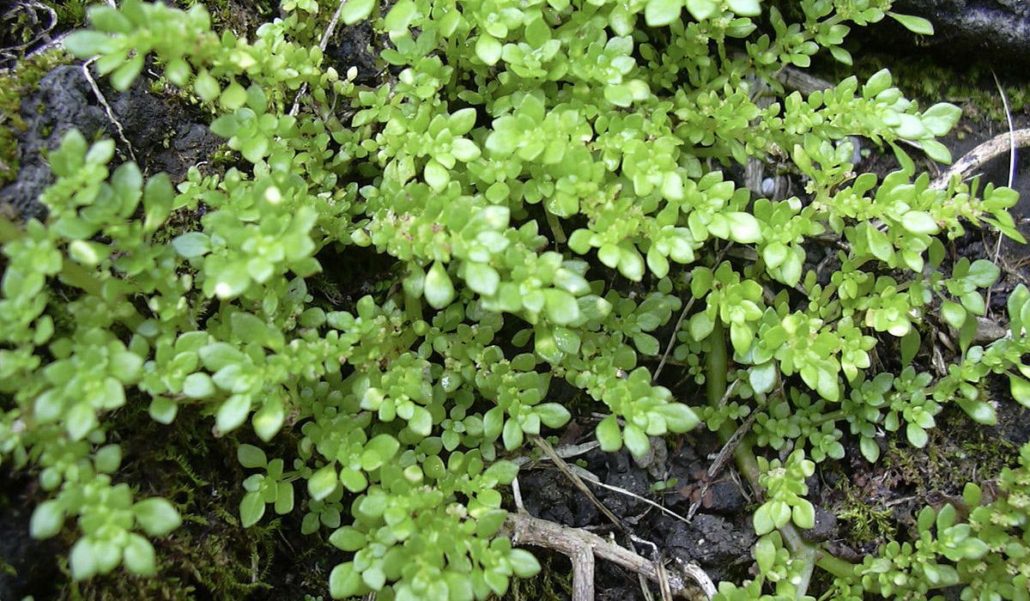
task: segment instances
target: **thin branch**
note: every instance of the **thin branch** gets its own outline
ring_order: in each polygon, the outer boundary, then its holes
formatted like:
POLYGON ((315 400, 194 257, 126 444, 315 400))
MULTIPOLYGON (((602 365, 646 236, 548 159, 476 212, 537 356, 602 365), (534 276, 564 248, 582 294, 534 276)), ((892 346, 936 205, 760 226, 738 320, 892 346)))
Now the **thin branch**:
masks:
MULTIPOLYGON (((562 445, 554 449, 556 454, 561 458, 566 459, 584 454, 600 446, 597 440, 577 445, 572 444, 562 445)), ((531 457, 523 455, 512 459, 511 461, 520 467, 534 460, 531 457)), ((541 460, 548 460, 550 457, 545 457, 541 460)))
POLYGON ((557 454, 552 446, 540 436, 534 436, 530 438, 547 455, 560 471, 566 475, 580 491, 584 493, 587 497, 598 509, 607 518, 621 531, 626 530, 620 519, 603 504, 586 485, 580 475, 575 471, 557 454))
MULTIPOLYGON (((511 532, 513 544, 532 545, 556 551, 569 557, 573 562, 574 584, 574 596, 575 600, 577 575, 585 578, 587 573, 592 570, 592 557, 609 561, 660 584, 662 577, 656 564, 627 549, 603 539, 597 535, 582 529, 565 526, 533 517, 527 514, 509 514, 505 526, 511 532), (590 566, 585 565, 587 555, 591 555, 590 566)), ((667 573, 667 582, 670 592, 678 597, 691 598, 695 584, 709 600, 716 594, 716 586, 701 568, 693 564, 677 562, 679 570, 667 573)), ((594 587, 591 580, 590 591, 594 587)))
MULTIPOLYGON (((992 69, 992 75, 999 93, 1001 97, 1008 125, 1010 145, 1009 151, 1010 157, 1009 165, 1008 188, 1013 186, 1017 164, 1017 156, 1015 140, 1012 133, 1015 130, 1007 96, 995 72, 992 69)), ((1003 235, 1000 231, 997 234, 997 239, 994 254, 993 262, 998 265, 1002 245, 1003 235)), ((989 287, 987 291, 985 303, 987 307, 991 307, 991 296, 993 291, 993 287, 989 287)))
MULTIPOLYGON (((324 53, 337 27, 342 10, 348 0, 341 0, 328 25, 322 36, 319 46, 322 52, 324 53)), ((303 83, 296 96, 293 104, 289 113, 290 116, 296 116, 299 110, 301 98, 307 93, 308 87, 307 82, 303 83)))
POLYGON ((689 312, 695 301, 695 299, 692 295, 680 314, 665 350, 652 378, 653 382, 657 380, 663 368, 667 362, 676 342, 678 333, 686 316, 689 312))
POLYGON ((94 57, 85 62, 82 67, 82 71, 95 96, 100 104, 104 107, 107 116, 109 120, 115 128, 119 137, 125 145, 131 158, 134 162, 138 162, 132 145, 127 138, 122 125, 115 115, 110 105, 96 83, 90 72, 89 68, 98 58, 94 57))
POLYGON ((673 511, 647 498, 620 487, 602 482, 597 476, 584 469, 574 465, 570 465, 569 468, 584 481, 619 494, 630 497, 649 505, 655 508, 673 518, 688 524, 690 523, 687 519, 673 511))
MULTIPOLYGON (((733 456, 738 446, 749 431, 758 414, 756 410, 741 424, 725 443, 713 461, 706 474, 697 498, 690 505, 686 519, 690 522, 702 504, 704 498, 712 482, 723 469, 725 465, 733 456)), ((726 390, 731 392, 733 385, 726 390)))

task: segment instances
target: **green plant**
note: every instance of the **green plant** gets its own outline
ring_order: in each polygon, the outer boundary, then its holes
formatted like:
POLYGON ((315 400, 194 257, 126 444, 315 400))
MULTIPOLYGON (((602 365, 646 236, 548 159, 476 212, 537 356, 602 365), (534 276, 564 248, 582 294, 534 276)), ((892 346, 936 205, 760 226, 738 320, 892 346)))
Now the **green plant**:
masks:
MULTIPOLYGON (((240 159, 221 175, 192 169, 184 182, 144 176, 133 162, 110 169, 115 144, 70 133, 50 158, 57 181, 41 198, 50 216, 21 227, 0 219, 6 262, 0 305, 0 451, 18 468, 38 468, 44 489, 53 492, 32 517, 35 536, 53 536, 74 515, 83 534, 71 553, 72 576, 81 579, 123 565, 139 574, 155 571, 155 555, 146 537, 167 535, 180 520, 172 504, 155 498, 135 502, 127 484, 116 484, 120 447, 106 443, 110 412, 128 403, 147 403, 152 419, 172 427, 181 410, 213 416, 216 436, 233 436, 247 424, 264 444, 288 428, 298 440, 294 453, 270 459, 258 445, 240 443, 237 460, 251 473, 238 493, 242 525, 304 509, 303 532, 326 529, 341 558, 328 579, 334 599, 375 591, 401 599, 482 599, 539 570, 536 560, 505 537, 501 492, 518 474, 503 452, 518 453, 528 437, 569 423, 573 408, 548 399, 553 378, 561 378, 597 403, 600 448, 645 456, 654 437, 688 431, 702 420, 728 439, 750 412, 760 426, 736 448, 737 465, 766 497, 756 513, 758 577, 745 584, 722 583, 721 599, 804 597, 816 561, 837 576, 836 589, 893 593, 888 583, 858 578, 888 565, 921 592, 954 581, 985 591, 975 569, 1012 570, 1021 554, 957 569, 959 580, 909 570, 911 549, 889 546, 875 567, 845 565, 805 542, 795 532, 815 521, 804 480, 820 462, 843 457, 844 424, 875 462, 881 427, 923 447, 940 406, 954 402, 982 424, 996 419, 981 389, 989 374, 1008 374, 1016 401, 1030 403, 1027 367, 1030 292, 1021 287, 1010 296, 1010 336, 985 347, 970 345, 998 269, 986 261, 950 263, 945 244, 981 223, 1021 240, 1007 211, 1017 200, 1013 190, 956 181, 932 187, 901 144, 944 162, 951 156, 939 141, 958 121, 961 110, 945 102, 923 109, 901 95, 887 70, 812 93, 786 92, 777 76, 787 66, 807 67, 821 49, 850 64, 842 42, 851 28, 891 17, 924 34, 926 21, 889 12, 888 0, 802 0, 791 24, 775 4, 746 0, 457 2, 401 0, 382 12, 369 0, 350 0, 340 16, 346 26, 368 19, 391 42, 379 54, 389 73, 378 86, 358 86, 352 66, 331 64, 318 45, 327 6, 291 0, 250 39, 213 31, 207 10, 128 1, 89 9, 91 29, 73 33, 64 44, 124 91, 153 59, 157 71, 214 115, 211 128, 240 159), (326 307, 310 291, 318 273, 353 247, 367 248, 393 264, 388 283, 349 306, 326 307), (693 410, 653 379, 661 344, 656 334, 683 306, 689 296, 676 356, 706 388, 710 407, 693 410), (801 197, 764 199, 733 181, 731 166, 777 159, 806 184, 801 197), (853 135, 892 149, 902 167, 884 177, 855 173, 853 135), (932 327, 955 328, 959 351, 943 377, 920 372, 932 327), (811 267, 805 251, 828 238, 836 246, 831 277, 811 267), (786 449, 795 449, 784 462, 754 455, 759 448, 786 449), (901 364, 881 360, 897 347, 901 364)), ((924 552, 971 563, 982 547, 945 517, 924 552)), ((1006 502, 1019 515, 1023 483, 1014 481, 1006 502)))

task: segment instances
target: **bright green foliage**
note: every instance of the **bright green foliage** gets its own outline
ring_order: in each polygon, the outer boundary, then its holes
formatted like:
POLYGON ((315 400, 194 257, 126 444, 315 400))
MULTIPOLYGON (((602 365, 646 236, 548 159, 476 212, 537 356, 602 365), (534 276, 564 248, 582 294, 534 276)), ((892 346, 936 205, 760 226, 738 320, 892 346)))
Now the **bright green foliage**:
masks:
MULTIPOLYGON (((776 450, 795 447, 785 462, 761 460, 764 499, 754 517, 760 579, 722 587, 724 598, 756 598, 770 582, 782 597, 803 593, 804 558, 793 557, 776 528, 814 525, 804 482, 819 462, 844 456, 843 436, 858 435, 865 458, 877 460, 881 431, 904 431, 912 446, 924 446, 940 408, 953 401, 982 424, 995 420, 981 389, 989 374, 1007 374, 1017 401, 1030 404, 1030 372, 1021 361, 1030 348, 1030 294, 1022 287, 1010 296, 1011 337, 972 347, 985 290, 999 274, 988 261, 947 263, 944 243, 983 223, 1019 240, 1009 209, 1017 200, 1014 190, 956 182, 936 189, 901 148, 902 142, 941 162, 951 158, 939 139, 955 125, 962 111, 948 103, 921 108, 895 88, 887 70, 805 95, 785 90, 778 76, 786 66, 806 67, 821 49, 849 65, 842 43, 849 30, 891 16, 913 31, 926 33, 925 21, 888 12, 889 0, 802 0, 791 24, 775 5, 754 0, 510 1, 400 0, 384 11, 366 0, 349 0, 340 16, 346 25, 366 19, 390 42, 382 52, 384 83, 363 87, 350 65, 331 66, 318 45, 328 7, 311 0, 289 0, 252 40, 213 31, 207 10, 129 1, 90 9, 90 29, 71 34, 64 44, 125 90, 149 64, 214 116, 210 127, 240 159, 222 174, 193 170, 175 188, 164 174, 145 179, 132 162, 109 169, 116 147, 71 133, 50 157, 57 180, 41 199, 51 211, 45 223, 0 224, 6 262, 0 302, 0 451, 20 469, 34 464, 52 498, 36 509, 34 535, 53 536, 74 515, 83 534, 70 555, 76 579, 124 566, 141 574, 155 571, 154 549, 139 533, 163 537, 180 521, 173 507, 160 499, 137 501, 117 479, 118 447, 105 444, 108 411, 143 402, 156 422, 173 424, 179 410, 211 415, 218 437, 249 427, 266 443, 288 428, 299 442, 290 456, 269 458, 259 446, 239 445, 239 463, 250 473, 237 497, 244 527, 290 511, 304 511, 303 533, 326 532, 339 553, 327 587, 335 599, 375 591, 394 599, 484 599, 540 568, 504 536, 500 492, 518 473, 500 452, 519 453, 530 437, 568 424, 573 408, 549 399, 554 378, 563 379, 603 414, 595 430, 602 449, 646 456, 653 438, 705 425, 732 431, 742 418, 757 411, 753 443, 776 450), (720 404, 696 412, 653 381, 661 335, 690 296, 674 356, 700 384, 702 360, 728 332, 733 386, 720 404), (381 290, 345 307, 315 301, 314 276, 355 249, 365 247, 393 265, 381 290), (771 199, 734 181, 732 167, 778 162, 804 179, 802 195, 771 199), (911 367, 937 314, 955 330, 962 355, 940 377, 911 367), (903 167, 885 177, 854 173, 856 135, 893 150, 903 167), (807 249, 831 239, 832 276, 807 270, 807 249), (883 374, 872 357, 900 346, 905 369, 883 374)), ((948 523, 938 526, 939 547, 967 545, 948 523)))
POLYGON ((1011 599, 1024 601, 1030 597, 1030 532, 1027 528, 1030 508, 1025 491, 1030 484, 1030 445, 1024 445, 1020 453, 1019 466, 1013 469, 1005 468, 997 480, 997 492, 992 501, 976 484, 966 484, 960 504, 961 512, 949 503, 938 510, 928 506, 919 513, 917 523, 919 537, 914 544, 891 542, 876 556, 868 556, 861 565, 855 567, 853 575, 838 579, 833 588, 845 598, 860 598, 863 590, 877 592, 885 597, 908 599, 926 599, 930 590, 955 585, 962 585, 961 599, 1011 599))

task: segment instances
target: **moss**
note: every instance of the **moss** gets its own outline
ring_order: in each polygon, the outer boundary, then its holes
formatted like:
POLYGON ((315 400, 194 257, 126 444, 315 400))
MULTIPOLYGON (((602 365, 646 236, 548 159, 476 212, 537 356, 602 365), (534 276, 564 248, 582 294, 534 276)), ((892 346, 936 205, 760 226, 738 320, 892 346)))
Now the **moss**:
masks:
POLYGON ((562 601, 571 598, 572 584, 571 565, 566 557, 555 554, 546 554, 535 552, 541 563, 542 569, 538 575, 529 579, 512 579, 508 592, 502 597, 502 601, 562 601))
POLYGON ((43 76, 57 66, 72 61, 71 57, 61 50, 55 49, 19 62, 13 69, 0 73, 0 188, 16 178, 19 169, 17 136, 24 131, 27 126, 20 113, 22 99, 34 92, 43 76))
POLYGON ((44 0, 43 3, 56 11, 57 19, 57 30, 64 30, 74 29, 83 25, 86 19, 86 9, 90 6, 97 3, 93 0, 44 0))
POLYGON ((844 496, 844 501, 836 511, 836 515, 843 525, 843 538, 858 547, 870 544, 877 546, 895 538, 897 531, 893 518, 893 513, 889 508, 870 503, 863 496, 859 487, 854 486, 846 479, 841 479, 838 489, 844 496))
MULTIPOLYGON (((118 476, 139 490, 138 497, 158 495, 173 501, 183 518, 183 525, 167 538, 154 541, 159 560, 159 578, 132 577, 120 570, 82 583, 62 582, 55 597, 85 601, 111 601, 127 599, 145 599, 155 601, 184 601, 198 599, 264 599, 274 590, 284 590, 283 579, 291 580, 300 597, 302 584, 312 593, 324 592, 326 577, 316 553, 322 545, 304 545, 299 553, 290 547, 283 532, 298 532, 299 525, 267 517, 254 527, 242 529, 235 511, 239 499, 228 499, 216 491, 242 492, 242 481, 248 474, 235 462, 236 439, 211 439, 209 418, 183 408, 172 430, 150 420, 141 401, 139 410, 121 415, 112 431, 134 433, 120 442, 125 450, 125 462, 118 476)), ((68 575, 67 560, 62 558, 64 574, 68 575)))

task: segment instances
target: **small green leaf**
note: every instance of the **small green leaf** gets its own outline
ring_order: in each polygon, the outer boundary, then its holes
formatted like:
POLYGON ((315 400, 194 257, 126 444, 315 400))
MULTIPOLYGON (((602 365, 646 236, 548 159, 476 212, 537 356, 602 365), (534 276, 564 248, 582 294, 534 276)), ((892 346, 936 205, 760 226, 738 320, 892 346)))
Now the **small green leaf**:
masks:
POLYGON ((96 554, 92 540, 87 537, 79 539, 73 546, 70 553, 69 562, 73 578, 76 580, 82 580, 87 579, 96 574, 98 570, 96 554))
POLYGON ((434 159, 430 159, 425 166, 424 173, 425 181, 433 190, 438 192, 444 189, 450 181, 450 175, 448 169, 434 159))
POLYGON ((441 309, 449 305, 455 299, 455 289, 445 267, 439 262, 435 262, 426 275, 424 283, 424 294, 427 301, 434 309, 441 309))
POLYGON ((645 7, 645 18, 646 22, 649 27, 659 27, 668 25, 678 18, 684 5, 682 0, 649 0, 645 7))
POLYGON ((504 424, 502 432, 502 440, 506 450, 512 451, 522 445, 524 438, 523 430, 519 424, 515 419, 509 418, 504 424))
POLYGON ((960 304, 949 301, 943 301, 941 307, 941 313, 946 322, 957 330, 961 328, 965 321, 967 316, 966 310, 960 304))
POLYGON ((596 428, 596 436, 602 450, 606 452, 615 452, 621 449, 623 441, 619 426, 617 419, 613 414, 603 418, 596 428))
POLYGON ((928 441, 928 436, 925 430, 917 424, 913 423, 908 423, 906 426, 906 436, 910 444, 917 448, 924 448, 928 441))
POLYGON ((180 526, 182 521, 178 512, 171 503, 162 498, 150 498, 136 503, 133 507, 133 511, 139 524, 147 534, 153 537, 159 537, 164 536, 180 526))
POLYGON ((375 5, 375 0, 348 0, 344 4, 341 10, 340 17, 344 24, 348 25, 352 25, 367 18, 371 13, 375 5))
POLYGON ((216 426, 221 433, 227 433, 239 427, 245 420, 250 410, 251 405, 251 401, 249 396, 238 394, 234 394, 221 404, 216 414, 216 426))
POLYGON ((875 463, 878 459, 880 455, 880 450, 879 446, 873 438, 863 436, 860 440, 860 449, 864 457, 871 463, 875 463))
POLYGON ((1018 376, 1010 375, 1010 389, 1014 399, 1022 405, 1026 407, 1030 407, 1030 382, 1018 376))
POLYGON ((345 526, 339 528, 332 533, 329 538, 330 544, 343 551, 348 552, 354 552, 366 547, 367 536, 355 527, 345 526))
POLYGON ((562 290, 552 288, 543 291, 547 316, 554 323, 560 325, 566 325, 579 319, 580 315, 579 306, 575 298, 570 294, 562 290))
POLYGON ((105 54, 113 52, 116 48, 115 39, 111 36, 101 32, 86 30, 79 30, 71 33, 62 40, 63 47, 69 52, 79 58, 88 58, 100 54, 105 54))
POLYGON ((156 571, 156 567, 155 552, 153 546, 146 538, 131 532, 128 536, 128 541, 123 550, 124 560, 125 567, 132 573, 143 576, 152 576, 156 571))
POLYGON ((623 431, 623 439, 627 448, 634 457, 644 457, 650 449, 650 441, 645 432, 633 424, 627 424, 623 431))
POLYGON ((319 501, 329 496, 336 488, 338 481, 336 468, 334 464, 330 464, 323 467, 310 476, 308 480, 308 491, 313 500, 319 501))
POLYGON ((815 513, 813 505, 805 499, 801 499, 798 504, 793 506, 792 511, 792 516, 794 524, 801 528, 810 529, 814 527, 815 523, 815 513))
POLYGON ((755 217, 748 213, 740 212, 730 212, 725 214, 727 220, 729 225, 729 236, 732 240, 742 244, 748 244, 760 242, 762 238, 761 226, 755 217))
POLYGON ((393 7, 386 16, 384 23, 386 30, 393 34, 406 33, 417 12, 415 3, 411 0, 399 0, 393 7))
POLYGON ((202 70, 198 75, 194 83, 194 89, 198 96, 205 102, 211 102, 219 96, 221 90, 218 83, 206 70, 202 70))
POLYGON ((199 232, 190 232, 179 236, 172 240, 172 245, 179 254, 185 258, 191 258, 201 256, 210 252, 210 239, 206 234, 199 232))
POLYGON ((921 235, 931 235, 939 233, 939 227, 931 215, 928 212, 912 210, 905 213, 901 218, 902 225, 906 230, 914 234, 921 235))
POLYGON ((698 425, 700 420, 694 411, 689 407, 681 403, 672 402, 659 406, 655 411, 661 415, 665 419, 668 429, 673 432, 680 433, 686 432, 693 429, 698 425))
POLYGON ((210 376, 206 373, 202 372, 198 372, 189 375, 184 381, 182 391, 185 396, 195 399, 207 398, 215 393, 215 387, 210 376))
POLYGON ((361 574, 356 571, 352 562, 337 564, 333 569, 329 578, 329 587, 332 598, 339 599, 354 597, 364 592, 361 574))
POLYGON ((757 16, 761 14, 761 8, 759 0, 728 0, 729 7, 732 12, 740 16, 757 16))
POLYGON ((366 489, 368 484, 367 479, 362 472, 355 469, 345 468, 340 473, 340 480, 343 486, 348 490, 355 493, 361 492, 366 489))
POLYGON ((558 428, 566 424, 571 417, 570 413, 561 403, 543 403, 534 407, 534 412, 540 417, 540 421, 546 426, 550 428, 558 428))
POLYGON ((246 493, 241 500, 240 509, 241 526, 247 528, 253 526, 263 517, 266 507, 262 494, 258 491, 246 493))
POLYGON ((498 273, 493 267, 484 263, 469 262, 465 264, 465 278, 466 282, 473 291, 484 296, 491 296, 496 293, 500 280, 498 273))
POLYGON ((262 468, 267 465, 267 458, 265 452, 261 449, 253 445, 247 444, 240 444, 237 449, 237 458, 239 462, 243 467, 251 469, 262 468))
POLYGON ((714 0, 686 0, 686 8, 696 20, 700 21, 706 19, 714 14, 718 11, 718 3, 714 0))
POLYGON ((521 549, 512 549, 508 556, 508 560, 515 575, 520 578, 531 578, 540 572, 541 566, 534 556, 528 551, 521 549))
POLYGON ((753 516, 753 525, 757 535, 762 537, 777 528, 770 513, 769 507, 769 503, 765 503, 756 510, 753 516))
POLYGON ((400 444, 394 437, 388 434, 379 434, 366 443, 361 458, 362 469, 368 472, 377 469, 392 459, 399 448, 400 444))
POLYGON ((47 539, 57 534, 62 529, 65 518, 65 513, 61 504, 56 500, 48 500, 38 505, 33 512, 30 522, 30 534, 33 538, 40 539, 47 539))
POLYGON ((501 42, 487 34, 483 33, 478 38, 475 47, 475 51, 478 58, 484 63, 489 66, 493 66, 500 60, 503 47, 501 42))
POLYGON ((932 23, 928 20, 924 18, 916 16, 899 14, 888 10, 887 14, 911 32, 922 35, 933 35, 934 31, 932 23))

